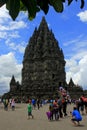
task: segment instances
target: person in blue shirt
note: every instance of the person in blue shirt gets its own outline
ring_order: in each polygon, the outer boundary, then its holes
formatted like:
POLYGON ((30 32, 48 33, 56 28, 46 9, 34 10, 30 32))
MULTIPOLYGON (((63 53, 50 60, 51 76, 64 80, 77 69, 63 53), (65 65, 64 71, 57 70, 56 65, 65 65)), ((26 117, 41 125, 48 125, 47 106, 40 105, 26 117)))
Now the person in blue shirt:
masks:
POLYGON ((75 106, 74 108, 73 106, 73 110, 71 114, 72 114, 72 119, 71 120, 73 124, 77 126, 81 124, 78 122, 82 121, 82 117, 80 113, 75 106))

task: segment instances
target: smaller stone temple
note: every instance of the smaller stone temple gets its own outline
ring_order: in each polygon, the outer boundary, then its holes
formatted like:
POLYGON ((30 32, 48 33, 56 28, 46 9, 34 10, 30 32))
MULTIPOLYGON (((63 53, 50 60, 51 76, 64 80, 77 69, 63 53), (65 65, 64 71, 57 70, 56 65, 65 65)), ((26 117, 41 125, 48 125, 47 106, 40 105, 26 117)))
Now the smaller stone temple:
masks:
POLYGON ((67 90, 69 93, 71 97, 71 98, 76 99, 78 98, 78 100, 80 96, 83 95, 83 92, 84 94, 85 95, 87 95, 87 94, 86 94, 85 93, 83 90, 82 86, 81 86, 77 84, 77 86, 72 79, 71 77, 70 80, 67 86, 67 90))
POLYGON ((14 76, 13 74, 10 82, 9 85, 10 85, 10 89, 9 93, 10 91, 10 96, 17 96, 21 97, 21 86, 19 82, 20 81, 16 81, 14 76))

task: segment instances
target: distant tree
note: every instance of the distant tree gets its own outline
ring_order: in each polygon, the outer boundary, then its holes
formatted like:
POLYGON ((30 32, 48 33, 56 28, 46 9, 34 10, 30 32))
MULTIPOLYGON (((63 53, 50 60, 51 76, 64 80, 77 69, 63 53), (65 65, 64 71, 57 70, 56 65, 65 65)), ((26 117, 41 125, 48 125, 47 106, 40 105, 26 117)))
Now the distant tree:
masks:
MULTIPOLYGON (((52 6, 56 12, 60 12, 59 13, 64 11, 64 3, 67 2, 68 7, 72 2, 73 1, 77 1, 75 2, 80 1, 78 0, 0 0, 0 7, 1 7, 5 4, 6 4, 6 8, 9 10, 9 14, 12 18, 14 21, 18 15, 20 11, 28 11, 28 18, 31 20, 35 18, 36 17, 36 13, 40 11, 41 10, 43 10, 44 13, 47 14, 49 10, 49 7, 52 6)), ((80 0, 81 1, 81 5, 80 8, 82 9, 84 6, 85 0, 80 0)))

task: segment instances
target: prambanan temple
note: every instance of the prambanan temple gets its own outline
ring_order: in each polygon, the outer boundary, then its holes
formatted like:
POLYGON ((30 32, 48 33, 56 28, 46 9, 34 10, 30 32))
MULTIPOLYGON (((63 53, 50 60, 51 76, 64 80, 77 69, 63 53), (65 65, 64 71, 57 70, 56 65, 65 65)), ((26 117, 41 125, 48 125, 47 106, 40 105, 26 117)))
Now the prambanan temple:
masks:
POLYGON ((35 28, 35 29, 32 36, 30 37, 29 42, 26 47, 23 59, 22 77, 22 80, 21 85, 15 82, 14 75, 12 78, 10 85, 10 94, 13 95, 20 95, 20 92, 22 96, 31 97, 52 97, 57 94, 58 94, 58 88, 61 86, 65 87, 66 85, 66 78, 65 67, 65 63, 63 51, 59 46, 59 43, 55 37, 52 31, 53 30, 50 30, 45 19, 45 17, 43 17, 41 22, 38 28, 35 28))
POLYGON ((24 96, 25 92, 27 95, 34 96, 32 95, 39 96, 45 96, 43 95, 49 96, 47 95, 51 96, 57 92, 58 88, 60 85, 65 86, 66 80, 65 68, 65 64, 64 55, 62 50, 59 46, 59 44, 54 35, 52 31, 53 30, 49 30, 47 23, 44 17, 43 17, 41 22, 37 30, 37 28, 36 27, 33 34, 29 41, 29 42, 25 50, 23 62, 22 77, 22 91, 24 96))

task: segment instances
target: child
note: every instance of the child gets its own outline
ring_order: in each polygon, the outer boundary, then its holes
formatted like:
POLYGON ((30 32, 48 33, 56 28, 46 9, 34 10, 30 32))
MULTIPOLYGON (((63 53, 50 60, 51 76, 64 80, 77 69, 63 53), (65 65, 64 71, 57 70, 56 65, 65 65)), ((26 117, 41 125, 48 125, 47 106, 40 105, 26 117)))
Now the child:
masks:
POLYGON ((49 105, 49 110, 51 115, 50 116, 50 120, 53 120, 53 103, 52 101, 49 105))
POLYGON ((29 103, 27 107, 28 111, 28 119, 30 119, 30 115, 31 116, 33 120, 32 109, 32 105, 30 100, 29 103))

